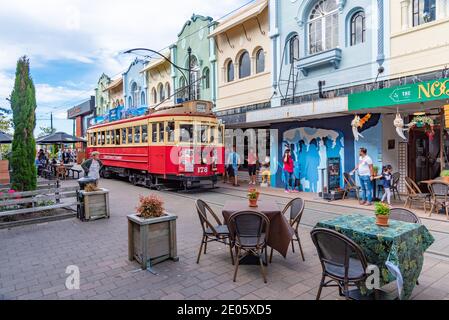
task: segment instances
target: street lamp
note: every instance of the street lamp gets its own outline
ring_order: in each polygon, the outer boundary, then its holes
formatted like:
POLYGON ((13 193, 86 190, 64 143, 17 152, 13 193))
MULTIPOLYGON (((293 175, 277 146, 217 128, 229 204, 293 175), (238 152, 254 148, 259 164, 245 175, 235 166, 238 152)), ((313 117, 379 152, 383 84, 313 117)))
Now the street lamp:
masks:
POLYGON ((136 48, 128 50, 123 52, 125 54, 130 54, 134 52, 135 51, 147 51, 151 53, 155 54, 161 57, 166 61, 168 62, 174 67, 183 75, 185 79, 188 79, 188 96, 190 101, 191 99, 191 55, 192 51, 190 47, 189 47, 187 51, 188 53, 188 69, 179 66, 174 63, 169 59, 161 53, 151 49, 145 48, 136 48), (186 77, 184 72, 182 71, 188 71, 188 75, 189 74, 188 78, 186 77))

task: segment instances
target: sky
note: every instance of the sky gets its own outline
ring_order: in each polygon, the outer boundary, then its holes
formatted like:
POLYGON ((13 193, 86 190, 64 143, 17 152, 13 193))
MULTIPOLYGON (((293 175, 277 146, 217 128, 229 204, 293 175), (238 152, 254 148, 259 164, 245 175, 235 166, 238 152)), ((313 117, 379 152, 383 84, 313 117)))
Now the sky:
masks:
POLYGON ((176 41, 177 35, 185 23, 194 13, 212 17, 218 19, 252 0, 223 0, 219 1, 203 0, 93 0, 0 0, 0 107, 10 109, 7 99, 12 91, 17 60, 24 55, 29 56, 32 76, 36 89, 37 108, 36 112, 37 122, 35 134, 40 132, 39 127, 50 127, 50 113, 53 113, 54 127, 59 131, 72 132, 73 121, 67 119, 67 110, 93 96, 96 83, 103 72, 111 77, 119 76, 136 56, 120 54, 126 49, 141 47, 162 50, 176 41))

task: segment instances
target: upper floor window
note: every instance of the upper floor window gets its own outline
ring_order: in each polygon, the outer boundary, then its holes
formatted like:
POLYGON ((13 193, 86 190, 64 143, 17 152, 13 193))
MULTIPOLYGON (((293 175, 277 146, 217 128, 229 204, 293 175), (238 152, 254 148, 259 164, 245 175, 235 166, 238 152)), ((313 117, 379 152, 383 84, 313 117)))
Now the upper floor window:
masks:
POLYGON ((144 105, 146 104, 146 99, 145 94, 143 91, 141 94, 141 104, 144 105))
POLYGON ((161 102, 165 100, 165 92, 164 87, 162 83, 161 82, 158 86, 159 96, 160 103, 161 102))
POLYGON ((167 82, 165 86, 166 90, 167 98, 170 98, 171 96, 171 91, 170 84, 167 82))
POLYGON ((204 89, 209 89, 210 87, 210 72, 208 68, 205 68, 203 72, 203 80, 204 86, 203 84, 204 89))
POLYGON ((132 97, 133 97, 132 102, 133 102, 132 107, 136 107, 138 106, 139 96, 139 91, 137 85, 134 81, 131 87, 132 97))
POLYGON ((259 49, 256 54, 256 73, 260 73, 265 71, 265 54, 263 50, 264 49, 259 49))
POLYGON ((157 93, 155 88, 153 88, 152 91, 152 96, 153 104, 156 104, 157 102, 157 93))
POLYGON ((322 0, 317 3, 312 10, 309 17, 309 21, 308 25, 309 29, 309 53, 313 54, 332 49, 338 46, 338 15, 339 17, 337 2, 336 0, 322 0))
POLYGON ((359 11, 352 16, 351 21, 351 46, 359 44, 365 42, 366 38, 365 16, 364 12, 363 11, 359 11))
POLYGON ((294 63, 294 61, 299 59, 299 38, 297 34, 296 34, 290 38, 288 42, 288 48, 289 58, 288 60, 290 64, 294 63))
POLYGON ((433 21, 436 19, 436 0, 413 0, 412 6, 413 10, 413 26, 416 26, 433 21))
POLYGON ((232 60, 228 62, 226 66, 227 79, 227 82, 230 82, 234 80, 234 65, 232 61, 232 60))
POLYGON ((242 53, 239 60, 239 78, 244 78, 250 76, 251 72, 251 64, 250 57, 247 51, 246 51, 242 53))

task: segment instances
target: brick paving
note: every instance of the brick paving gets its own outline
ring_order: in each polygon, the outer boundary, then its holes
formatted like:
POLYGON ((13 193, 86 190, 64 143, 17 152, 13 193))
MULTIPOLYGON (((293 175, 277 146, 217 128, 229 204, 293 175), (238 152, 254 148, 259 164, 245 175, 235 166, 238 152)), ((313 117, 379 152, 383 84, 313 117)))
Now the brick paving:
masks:
MULTIPOLYGON (((349 211, 333 206, 309 203, 313 210, 305 210, 304 224, 300 229, 306 261, 301 262, 298 252, 294 254, 290 251, 286 259, 275 253, 271 264, 267 268, 268 283, 264 285, 258 266, 241 266, 235 284, 232 280, 234 268, 231 264, 228 249, 217 243, 209 244, 207 255, 202 255, 200 265, 195 264, 201 237, 201 231, 194 208, 193 193, 184 197, 172 193, 152 191, 115 180, 102 180, 101 185, 111 190, 111 218, 85 223, 72 219, 0 230, 0 299, 204 299, 314 299, 320 279, 321 268, 309 234, 311 225, 317 220, 328 217, 329 207, 336 211, 349 211), (127 226, 126 215, 133 212, 140 194, 147 194, 151 192, 157 193, 164 198, 167 211, 177 214, 178 248, 179 262, 168 261, 154 266, 157 275, 141 270, 137 262, 128 262, 127 243, 127 226), (68 265, 77 265, 81 271, 80 290, 68 290, 65 285, 67 275, 65 271, 68 265)), ((412 299, 449 299, 449 260, 443 256, 427 254, 419 285, 415 289, 412 299)), ((220 211, 219 203, 223 203, 228 196, 214 192, 197 195, 211 201, 214 210, 220 211)), ((323 289, 322 299, 339 299, 335 289, 323 289)), ((443 250, 449 246, 445 237, 440 237, 435 245, 438 250, 443 250)), ((438 230, 449 233, 449 223, 438 222, 438 230)))

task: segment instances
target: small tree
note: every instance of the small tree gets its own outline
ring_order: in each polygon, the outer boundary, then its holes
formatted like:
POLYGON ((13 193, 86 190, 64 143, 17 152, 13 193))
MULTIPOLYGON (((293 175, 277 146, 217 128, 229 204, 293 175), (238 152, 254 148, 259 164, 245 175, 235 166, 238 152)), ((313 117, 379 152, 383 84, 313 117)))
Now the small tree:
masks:
POLYGON ((13 138, 11 163, 12 173, 11 177, 12 185, 12 189, 20 191, 36 190, 37 179, 36 170, 34 163, 36 152, 36 146, 34 136, 34 131, 36 122, 35 113, 36 106, 35 89, 30 73, 29 59, 25 56, 20 58, 17 64, 15 83, 13 91, 11 95, 11 107, 13 111, 14 139, 13 138))

